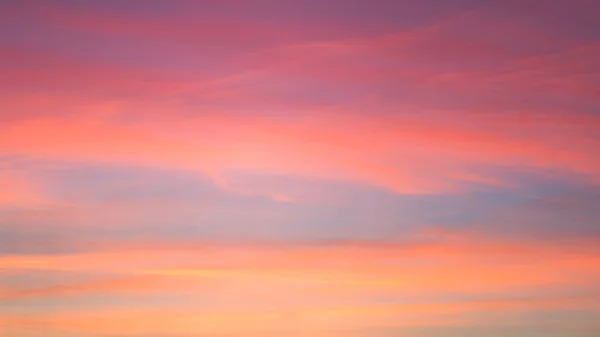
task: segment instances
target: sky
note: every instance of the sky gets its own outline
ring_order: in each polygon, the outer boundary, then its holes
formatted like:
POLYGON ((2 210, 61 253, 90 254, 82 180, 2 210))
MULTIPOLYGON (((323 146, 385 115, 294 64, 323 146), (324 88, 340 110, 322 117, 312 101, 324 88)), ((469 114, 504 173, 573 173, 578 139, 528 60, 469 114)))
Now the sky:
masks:
POLYGON ((0 335, 9 337, 455 337, 591 337, 600 335, 600 220, 600 2, 591 0, 5 0, 0 1, 0 335))

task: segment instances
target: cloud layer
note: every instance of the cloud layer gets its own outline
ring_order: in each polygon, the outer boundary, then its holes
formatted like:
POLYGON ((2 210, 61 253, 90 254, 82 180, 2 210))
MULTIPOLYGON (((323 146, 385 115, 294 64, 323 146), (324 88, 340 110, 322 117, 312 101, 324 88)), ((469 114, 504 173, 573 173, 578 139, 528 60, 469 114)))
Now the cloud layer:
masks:
POLYGON ((17 337, 44 336, 407 336, 444 337, 465 336, 597 336, 599 253, 600 160, 596 154, 600 144, 600 28, 594 15, 599 9, 595 1, 412 1, 362 0, 282 1, 51 1, 5 1, 0 4, 0 330, 17 337))

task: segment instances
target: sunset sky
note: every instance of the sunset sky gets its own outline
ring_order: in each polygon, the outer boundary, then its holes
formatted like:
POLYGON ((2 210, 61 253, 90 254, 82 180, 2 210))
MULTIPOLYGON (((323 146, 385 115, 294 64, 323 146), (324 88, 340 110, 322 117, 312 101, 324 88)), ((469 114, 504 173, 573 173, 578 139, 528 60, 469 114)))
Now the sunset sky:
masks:
POLYGON ((0 0, 0 337, 600 337, 600 1, 591 0, 0 0))

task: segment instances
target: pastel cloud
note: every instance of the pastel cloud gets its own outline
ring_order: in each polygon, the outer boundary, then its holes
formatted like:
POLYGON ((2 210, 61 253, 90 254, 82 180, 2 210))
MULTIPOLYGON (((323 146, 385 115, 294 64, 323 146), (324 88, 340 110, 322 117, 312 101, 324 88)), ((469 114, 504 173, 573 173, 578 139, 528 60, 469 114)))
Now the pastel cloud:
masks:
POLYGON ((596 281, 600 276, 597 198, 600 192, 598 70, 600 30, 593 1, 339 1, 126 1, 79 2, 56 0, 0 3, 0 262, 0 329, 18 337, 44 332, 49 336, 109 335, 130 336, 427 336, 594 336, 600 328, 591 317, 599 312, 596 281))
MULTIPOLYGON (((259 104, 257 100, 280 100, 287 93, 277 92, 275 97, 266 96, 271 89, 271 83, 281 87, 280 78, 298 78, 316 70, 317 78, 308 82, 323 81, 339 56, 352 56, 365 50, 371 52, 379 44, 334 42, 309 44, 302 48, 292 47, 292 55, 302 55, 301 65, 313 54, 323 66, 305 68, 295 64, 263 69, 243 75, 192 82, 176 78, 166 80, 156 76, 150 83, 145 73, 92 64, 79 66, 66 60, 45 69, 65 68, 45 76, 61 87, 60 82, 71 77, 73 82, 62 84, 68 88, 94 85, 88 89, 101 93, 125 91, 135 93, 132 98, 109 101, 89 101, 78 107, 73 106, 73 97, 67 96, 54 110, 90 114, 90 120, 43 119, 14 125, 17 139, 7 138, 3 147, 11 146, 10 154, 34 156, 39 154, 12 145, 30 143, 30 147, 37 148, 36 143, 44 139, 44 147, 49 152, 40 155, 79 160, 77 150, 69 151, 65 144, 45 141, 56 138, 52 133, 60 129, 66 142, 88 145, 93 141, 98 148, 85 147, 85 158, 105 156, 102 152, 114 152, 115 143, 104 143, 119 131, 125 139, 118 139, 123 156, 134 162, 149 165, 169 165, 194 169, 216 166, 220 170, 226 169, 279 171, 327 178, 336 175, 401 191, 435 190, 453 188, 445 181, 458 175, 474 177, 476 173, 463 173, 465 166, 476 164, 515 165, 530 165, 573 170, 579 173, 597 175, 598 164, 589 151, 598 144, 589 134, 597 132, 599 123, 596 117, 575 113, 534 111, 519 115, 533 120, 526 131, 515 121, 503 118, 499 121, 495 110, 485 113, 426 108, 377 98, 371 103, 362 99, 338 103, 334 110, 340 113, 331 114, 332 108, 304 106, 291 96, 286 106, 259 104), (204 101, 213 91, 216 95, 208 106, 206 101, 200 105, 203 116, 191 119, 183 117, 165 121, 171 128, 196 134, 194 142, 173 141, 162 135, 161 124, 148 126, 153 130, 102 122, 98 116, 127 114, 159 116, 171 111, 195 110, 193 105, 177 103, 201 92, 204 101), (445 177, 418 177, 412 171, 426 172, 433 169, 418 166, 402 168, 397 165, 429 165, 436 169, 438 164, 432 157, 451 161, 455 167, 447 167, 449 174, 445 177), (273 121, 267 115, 257 119, 255 115, 265 109, 292 115, 311 114, 312 120, 273 121), (224 118, 213 117, 224 113, 221 101, 247 102, 244 109, 224 118), (383 116, 375 112, 382 108, 388 111, 406 112, 414 110, 426 115, 428 119, 383 116), (567 138, 557 139, 553 131, 562 126, 565 119, 573 120, 567 138), (145 158, 142 150, 137 143, 147 144, 152 150, 145 158), (443 123, 448 117, 462 121, 461 126, 443 123), (28 137, 26 141, 17 137, 31 133, 40 134, 40 139, 28 137), (140 102, 142 97, 154 100, 159 92, 159 101, 148 104, 140 102), (79 133, 71 134, 61 123, 76 127, 79 133), (381 164, 395 157, 402 158, 403 163, 381 164), (53 146, 69 153, 70 158, 52 151, 53 146), (164 157, 160 154, 177 147, 179 154, 171 153, 164 157), (217 143, 221 147, 207 147, 206 143, 217 143), (296 160, 283 159, 293 153, 296 160), (370 117, 356 116, 366 112, 371 113, 370 117), (289 162, 291 167, 283 167, 282 162, 289 162), (237 120, 235 124, 230 123, 231 116, 237 120)), ((531 69, 509 71, 498 75, 450 72, 442 81, 445 91, 458 89, 455 79, 465 77, 465 83, 478 83, 476 88, 465 88, 466 93, 454 95, 487 96, 479 91, 489 82, 493 91, 503 88, 510 90, 501 97, 518 97, 514 90, 530 92, 530 88, 518 88, 527 82, 522 76, 543 76, 539 81, 546 83, 554 79, 564 81, 562 75, 548 73, 562 67, 556 64, 563 56, 559 53, 553 56, 545 56, 531 69)), ((582 59, 584 69, 592 69, 595 50, 592 46, 566 52, 582 59)), ((32 109, 21 104, 31 105, 30 97, 24 97, 27 102, 15 102, 14 110, 32 109)), ((427 74, 415 74, 407 78, 414 85, 420 83, 418 78, 427 74)), ((344 75, 356 70, 349 65, 340 70, 344 75)), ((98 160, 120 162, 124 159, 110 157, 98 160)), ((399 77, 394 72, 384 71, 383 76, 399 77)), ((24 72, 18 71, 15 75, 22 80, 24 72)), ((571 77, 570 82, 585 83, 571 77)), ((289 92, 305 89, 291 87, 289 92)), ((519 64, 533 62, 528 58, 519 64)), ((360 74, 357 80, 365 82, 360 74)))
MULTIPOLYGON (((561 249, 529 243, 518 243, 457 239, 445 239, 439 243, 426 243, 409 246, 355 244, 285 247, 211 245, 199 247, 172 246, 160 247, 144 246, 110 249, 72 255, 13 257, 2 257, 5 274, 21 270, 88 271, 100 275, 129 275, 124 277, 78 284, 37 289, 7 290, 2 299, 6 301, 42 300, 56 296, 82 296, 93 303, 96 295, 109 296, 121 294, 121 301, 104 308, 100 304, 75 314, 68 308, 35 314, 24 320, 30 324, 83 333, 117 333, 128 335, 171 333, 177 335, 223 333, 273 334, 299 329, 308 333, 374 327, 410 327, 429 325, 469 324, 477 312, 521 312, 528 313, 552 310, 599 310, 591 281, 600 275, 600 261, 595 244, 561 249), (188 304, 181 303, 165 315, 162 307, 148 306, 142 309, 129 308, 127 303, 138 296, 138 301, 153 294, 170 295, 184 294, 193 301, 188 304), (501 299, 508 293, 529 294, 527 299, 501 299), (246 324, 237 328, 224 323, 233 319, 246 324), (578 294, 568 293, 576 284, 583 293, 578 294), (374 298, 388 298, 382 304, 374 298), (192 324, 200 319, 207 324, 192 324), (284 317, 295 317, 292 322, 284 317)), ((22 323, 8 315, 4 315, 5 325, 18 327, 22 323)))
MULTIPOLYGON (((452 181, 473 176, 477 180, 478 171, 469 172, 474 165, 530 165, 545 169, 565 169, 597 178, 600 164, 590 152, 575 152, 575 147, 596 145, 584 134, 570 136, 569 143, 553 144, 546 133, 559 126, 552 124, 532 126, 532 132, 543 132, 540 136, 529 139, 518 139, 519 135, 507 136, 512 130, 501 130, 496 134, 433 122, 423 123, 412 118, 362 117, 333 116, 305 120, 271 121, 260 118, 237 117, 239 126, 228 124, 228 118, 205 118, 174 120, 167 121, 167 133, 175 130, 195 137, 174 137, 153 126, 147 128, 114 124, 94 119, 66 119, 46 118, 15 123, 5 128, 5 140, 0 146, 5 153, 12 155, 23 155, 53 160, 88 161, 100 163, 136 164, 177 169, 187 169, 210 175, 234 170, 288 174, 298 174, 306 177, 347 179, 390 189, 399 192, 426 192, 452 188, 452 181), (448 161, 444 172, 428 173, 439 167, 441 161, 448 161), (325 129, 331 122, 339 125, 325 129)), ((589 118, 589 122, 584 119, 580 131, 597 123, 596 118, 589 118)), ((485 119, 473 118, 474 127, 480 123, 490 124, 485 119)))

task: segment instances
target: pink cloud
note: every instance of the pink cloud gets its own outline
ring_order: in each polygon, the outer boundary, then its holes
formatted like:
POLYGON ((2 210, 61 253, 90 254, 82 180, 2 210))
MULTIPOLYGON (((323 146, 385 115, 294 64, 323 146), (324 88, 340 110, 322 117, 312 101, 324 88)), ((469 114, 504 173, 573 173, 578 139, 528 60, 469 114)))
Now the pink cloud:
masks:
POLYGON ((404 193, 427 193, 459 189, 461 180, 485 181, 490 178, 472 170, 473 165, 525 165, 541 168, 564 169, 598 178, 600 163, 591 153, 596 141, 586 136, 600 125, 595 117, 567 116, 537 121, 532 115, 515 115, 513 119, 500 119, 497 123, 494 115, 459 114, 455 117, 463 120, 462 126, 436 120, 440 114, 430 114, 428 119, 378 115, 362 116, 356 114, 321 111, 303 115, 289 121, 265 116, 233 114, 224 115, 212 114, 194 118, 165 117, 152 123, 129 125, 95 117, 96 113, 81 117, 31 119, 5 125, 4 137, 0 142, 0 150, 6 154, 36 158, 103 163, 117 163, 189 170, 216 177, 231 170, 260 173, 287 174, 318 178, 360 182, 404 193), (561 126, 566 120, 574 132, 557 142, 552 140, 552 130, 561 126), (515 124, 519 120, 531 120, 532 124, 515 124))

